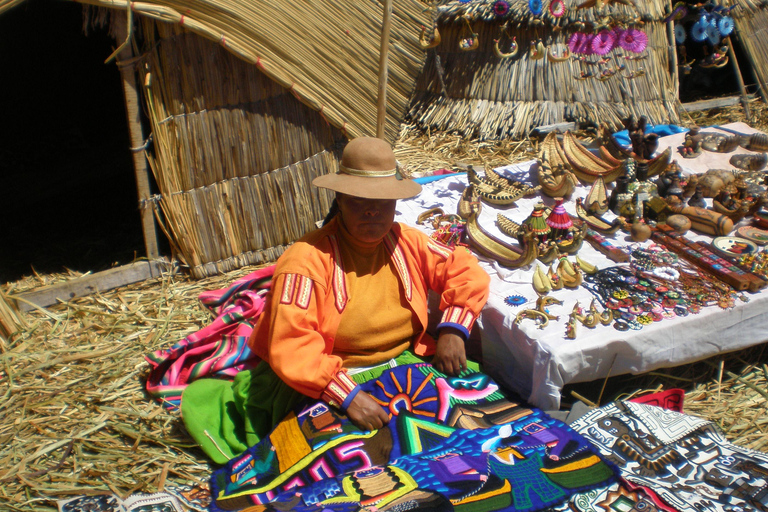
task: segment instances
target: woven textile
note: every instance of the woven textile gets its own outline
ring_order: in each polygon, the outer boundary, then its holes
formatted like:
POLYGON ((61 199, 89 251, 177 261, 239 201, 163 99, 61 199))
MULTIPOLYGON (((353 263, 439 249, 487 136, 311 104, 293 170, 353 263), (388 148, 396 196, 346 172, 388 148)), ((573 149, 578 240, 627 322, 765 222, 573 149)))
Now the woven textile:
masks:
POLYGON ((683 512, 726 512, 755 510, 768 511, 768 455, 734 445, 723 436, 715 424, 706 420, 651 405, 623 401, 613 403, 587 413, 571 425, 594 444, 607 459, 613 461, 620 469, 628 488, 643 491, 656 509, 683 512))
POLYGON ((203 377, 217 377, 230 379, 241 370, 253 368, 261 360, 250 351, 247 342, 256 320, 263 310, 265 302, 264 296, 270 287, 275 266, 268 266, 235 281, 229 288, 203 292, 199 297, 201 303, 216 315, 215 320, 202 329, 184 338, 169 348, 156 351, 144 357, 152 368, 147 381, 147 391, 171 411, 179 408, 182 391, 190 382, 203 377))
POLYGON ((313 402, 293 411, 269 436, 213 474, 211 511, 247 509, 260 510, 333 511, 358 510, 363 506, 378 510, 503 510, 532 512, 565 504, 578 494, 604 489, 617 482, 615 468, 600 457, 588 442, 564 423, 504 397, 496 385, 486 374, 469 372, 453 378, 445 376, 426 363, 399 366, 384 372, 379 378, 361 385, 391 416, 387 427, 371 432, 358 430, 349 420, 321 402, 313 402))

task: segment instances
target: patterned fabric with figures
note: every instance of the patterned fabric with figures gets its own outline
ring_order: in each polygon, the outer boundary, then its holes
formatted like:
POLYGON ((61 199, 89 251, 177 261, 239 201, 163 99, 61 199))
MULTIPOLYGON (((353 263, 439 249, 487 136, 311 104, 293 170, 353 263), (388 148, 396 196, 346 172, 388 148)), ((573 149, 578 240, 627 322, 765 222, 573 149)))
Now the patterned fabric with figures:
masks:
POLYGON ((528 512, 564 506, 569 502, 603 500, 608 490, 617 487, 617 469, 572 428, 538 410, 507 399, 487 374, 466 372, 459 377, 447 377, 427 363, 396 367, 362 386, 391 416, 386 428, 370 432, 358 430, 343 416, 321 402, 307 404, 277 425, 272 434, 213 474, 211 482, 212 510, 295 510, 299 511, 396 510, 516 511, 528 512))
POLYGON ((626 488, 623 492, 628 496, 635 492, 634 503, 639 503, 637 493, 642 493, 647 506, 636 508, 626 506, 626 510, 662 510, 684 512, 712 512, 768 511, 768 455, 734 445, 727 440, 713 423, 696 417, 648 405, 622 401, 592 410, 571 425, 599 449, 603 456, 618 465, 626 488))

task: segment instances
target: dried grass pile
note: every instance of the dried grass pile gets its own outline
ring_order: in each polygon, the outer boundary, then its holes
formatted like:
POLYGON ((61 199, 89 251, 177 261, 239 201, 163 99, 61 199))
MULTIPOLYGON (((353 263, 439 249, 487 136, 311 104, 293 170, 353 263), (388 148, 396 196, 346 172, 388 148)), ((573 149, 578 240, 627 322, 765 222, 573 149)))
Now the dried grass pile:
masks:
MULTIPOLYGON (((113 493, 123 497, 139 492, 155 492, 172 483, 192 485, 206 482, 212 468, 184 430, 177 414, 168 412, 146 395, 143 384, 149 369, 143 355, 170 345, 210 323, 212 316, 197 300, 200 292, 223 288, 256 268, 247 267, 195 281, 186 273, 171 273, 157 279, 21 314, 12 309, 8 298, 24 291, 77 278, 79 273, 36 275, 0 287, 0 510, 19 511, 56 511, 56 500, 86 494, 113 493)), ((704 362, 633 377, 615 377, 610 386, 600 381, 589 390, 579 389, 581 395, 596 403, 677 387, 686 389, 685 412, 713 419, 736 445, 768 450, 768 351, 764 345, 746 351, 720 356, 704 362), (620 393, 609 397, 602 389, 616 390, 620 393)), ((414 174, 466 163, 493 166, 535 158, 535 142, 525 139, 481 143, 448 134, 420 134, 405 128, 395 149, 399 160, 414 174)), ((740 120, 739 106, 695 115, 690 121, 705 126, 740 120)), ((753 104, 754 126, 768 131, 768 111, 763 104, 753 104)))

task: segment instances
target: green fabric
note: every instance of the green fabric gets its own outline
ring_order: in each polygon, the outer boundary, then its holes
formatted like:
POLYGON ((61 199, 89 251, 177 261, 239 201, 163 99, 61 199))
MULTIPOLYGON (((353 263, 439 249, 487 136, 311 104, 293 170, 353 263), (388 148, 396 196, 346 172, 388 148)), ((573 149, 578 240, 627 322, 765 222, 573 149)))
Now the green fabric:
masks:
MULTIPOLYGON (((195 380, 183 391, 181 402, 181 414, 186 429, 207 455, 217 464, 223 464, 257 443, 271 432, 274 426, 288 414, 306 396, 296 391, 282 381, 267 363, 261 362, 253 369, 239 372, 232 381, 208 378, 195 380)), ((384 364, 350 376, 359 384, 379 377, 390 365, 384 364)), ((397 366, 425 361, 408 350, 395 359, 397 366)), ((478 371, 478 364, 468 361, 469 368, 478 371)))

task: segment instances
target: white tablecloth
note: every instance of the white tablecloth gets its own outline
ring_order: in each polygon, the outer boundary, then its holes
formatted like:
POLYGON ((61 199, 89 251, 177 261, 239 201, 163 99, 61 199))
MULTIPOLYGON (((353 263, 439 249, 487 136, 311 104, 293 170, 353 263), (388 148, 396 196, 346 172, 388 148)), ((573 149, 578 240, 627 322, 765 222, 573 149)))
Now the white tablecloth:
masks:
MULTIPOLYGON (((551 320, 546 328, 540 330, 532 319, 515 324, 517 311, 534 307, 537 295, 532 286, 532 275, 536 265, 547 266, 537 261, 532 266, 509 270, 480 256, 481 264, 492 277, 489 300, 480 319, 484 369, 502 385, 526 398, 533 405, 546 410, 559 409, 563 386, 570 383, 585 382, 626 373, 636 374, 692 362, 715 355, 748 347, 768 340, 768 290, 755 294, 745 293, 750 302, 740 302, 728 311, 715 306, 703 308, 700 314, 661 320, 639 330, 619 331, 610 325, 589 329, 578 323, 576 339, 565 338, 566 323, 575 303, 587 309, 594 295, 582 287, 549 292, 564 303, 560 306, 550 306, 549 312, 559 316, 559 320, 551 320), (528 300, 526 304, 514 307, 505 304, 505 297, 520 294, 528 300)), ((432 226, 416 224, 417 216, 429 208, 440 207, 447 213, 455 213, 461 193, 467 184, 466 175, 457 175, 424 184, 422 194, 412 199, 399 201, 396 220, 416 227, 431 235, 432 226)), ((521 224, 540 200, 552 207, 554 200, 541 194, 518 200, 515 206, 505 210, 483 203, 479 222, 484 229, 512 244, 518 243, 502 234, 495 225, 498 212, 521 224)), ((741 148, 730 154, 707 153, 700 159, 684 159, 673 153, 685 172, 701 172, 707 168, 734 169, 727 162, 735 152, 748 152, 741 148)), ((500 174, 536 184, 534 161, 497 168, 500 174)), ((601 268, 617 265, 585 241, 579 253, 581 258, 601 268)), ((650 245, 651 241, 638 244, 631 241, 626 233, 620 231, 608 240, 619 246, 650 245)), ((681 145, 684 133, 661 138, 659 150, 681 145)), ((570 214, 575 215, 575 198, 587 196, 588 186, 578 189, 564 206, 570 214)), ((724 126, 747 134, 755 132, 741 122, 724 126)), ((689 232, 686 236, 694 240, 711 241, 710 237, 689 232)), ((714 128, 703 128, 707 133, 714 128)), ((745 219, 738 226, 748 223, 745 219)))

